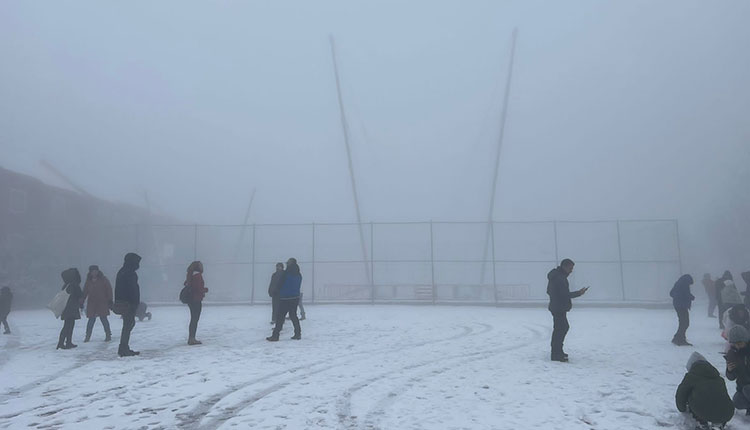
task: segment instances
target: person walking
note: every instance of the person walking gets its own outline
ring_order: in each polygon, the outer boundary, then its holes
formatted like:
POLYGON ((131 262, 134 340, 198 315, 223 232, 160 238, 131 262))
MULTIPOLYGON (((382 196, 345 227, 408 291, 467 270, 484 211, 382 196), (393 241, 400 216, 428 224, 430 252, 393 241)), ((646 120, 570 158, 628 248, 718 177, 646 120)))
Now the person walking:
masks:
POLYGON ((299 320, 297 316, 297 308, 299 300, 302 278, 299 267, 295 258, 290 258, 287 262, 286 270, 284 272, 279 293, 279 311, 277 315, 276 324, 272 335, 265 339, 269 341, 278 341, 280 333, 282 329, 286 315, 288 314, 294 326, 294 336, 290 339, 301 340, 301 329, 299 320))
POLYGON ((83 295, 80 287, 81 277, 79 271, 75 268, 71 268, 62 272, 61 276, 64 282, 63 288, 69 295, 66 305, 60 317, 64 322, 63 327, 60 332, 57 347, 56 349, 71 349, 77 347, 72 341, 72 337, 75 321, 81 318, 79 310, 80 299, 83 295))
POLYGON ((670 292, 673 301, 673 305, 678 317, 678 327, 677 331, 673 337, 672 343, 679 346, 693 346, 686 339, 686 331, 689 326, 689 312, 692 301, 696 298, 691 294, 690 287, 694 281, 690 274, 685 274, 680 277, 674 285, 670 292))
POLYGON ((553 330, 551 338, 551 361, 568 362, 568 356, 563 349, 564 340, 569 329, 569 323, 567 319, 567 314, 572 308, 572 298, 581 297, 590 287, 585 287, 570 293, 568 278, 573 271, 575 263, 569 259, 564 259, 559 266, 549 272, 547 276, 548 280, 547 293, 549 296, 549 304, 548 308, 552 315, 553 319, 553 330))
POLYGON ((140 302, 140 290, 138 282, 138 276, 136 272, 139 268, 141 257, 134 253, 125 254, 123 266, 117 273, 115 288, 115 306, 121 307, 121 314, 123 319, 123 323, 118 354, 121 357, 138 356, 140 352, 131 350, 129 344, 131 333, 135 325, 135 316, 136 310, 140 302))
POLYGON ((279 291, 281 287, 281 282, 283 278, 284 270, 284 264, 280 262, 275 264, 276 271, 272 274, 268 290, 269 297, 271 297, 272 303, 272 311, 271 324, 275 324, 277 320, 277 316, 279 309, 279 291))
POLYGON ((4 325, 4 330, 3 334, 11 334, 11 332, 7 319, 11 309, 12 300, 13 296, 9 286, 3 286, 0 290, 0 322, 4 325))
POLYGON ((113 301, 113 292, 111 284, 105 275, 100 271, 98 266, 92 264, 89 269, 81 300, 81 307, 88 298, 86 306, 86 315, 88 319, 84 342, 89 342, 91 338, 92 332, 97 318, 99 318, 105 331, 105 341, 111 341, 111 331, 108 319, 110 307, 113 301))
POLYGON ((750 343, 750 334, 743 326, 734 326, 729 333, 729 338, 730 348, 725 355, 725 359, 727 364, 726 373, 726 377, 731 381, 736 381, 736 385, 737 391, 733 397, 733 401, 736 408, 742 410, 746 410, 746 415, 750 415, 750 343))
POLYGON ((209 289, 205 288, 205 283, 202 275, 204 270, 203 265, 200 261, 193 261, 188 267, 186 277, 184 284, 186 287, 190 287, 191 294, 188 304, 190 311, 190 316, 188 345, 199 345, 203 343, 196 339, 197 328, 202 309, 202 301, 209 289))
POLYGON ((712 425, 722 426, 731 420, 734 415, 734 405, 728 393, 725 382, 718 370, 713 366, 699 352, 693 352, 686 365, 688 371, 679 385, 675 395, 677 409, 681 412, 689 412, 702 428, 710 429, 712 425))
POLYGON ((702 280, 703 285, 709 301, 708 306, 708 317, 713 318, 717 317, 714 314, 717 305, 716 298, 716 287, 715 282, 711 279, 711 275, 709 273, 705 273, 702 280))

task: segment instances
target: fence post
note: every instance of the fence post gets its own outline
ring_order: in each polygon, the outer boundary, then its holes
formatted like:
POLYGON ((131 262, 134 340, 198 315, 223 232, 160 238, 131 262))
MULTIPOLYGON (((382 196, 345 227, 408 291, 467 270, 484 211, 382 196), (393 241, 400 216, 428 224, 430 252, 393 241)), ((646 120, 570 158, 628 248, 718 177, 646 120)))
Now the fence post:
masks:
POLYGON ((622 256, 621 236, 620 227, 620 220, 618 220, 617 223, 618 248, 619 262, 621 280, 622 298, 624 302, 626 299, 626 293, 624 279, 624 274, 622 256))
POLYGON ((431 258, 431 275, 432 295, 432 299, 433 305, 436 304, 436 287, 435 283, 434 250, 433 222, 431 219, 429 224, 430 228, 430 236, 431 258))
POLYGON ((375 281, 374 276, 375 272, 374 269, 374 223, 370 222, 371 231, 370 240, 370 269, 371 303, 374 304, 375 302, 375 281))
POLYGON ((315 235, 316 233, 314 221, 311 226, 312 234, 312 272, 311 299, 311 303, 315 303, 315 235))
POLYGON ((255 288, 256 268, 256 249, 255 245, 256 241, 256 225, 254 222, 252 230, 253 235, 252 242, 252 264, 251 262, 252 270, 251 295, 251 299, 250 302, 252 306, 254 303, 255 288))
POLYGON ((137 224, 133 224, 134 229, 135 247, 135 251, 133 252, 140 253, 140 243, 139 228, 137 224))
POLYGON ((194 226, 194 260, 196 260, 198 259, 197 255, 198 241, 198 226, 196 223, 194 226))
POLYGON ((493 281, 493 285, 494 301, 497 306, 499 301, 497 288, 496 269, 496 256, 495 243, 494 224, 494 220, 490 220, 491 247, 492 245, 492 261, 493 281))

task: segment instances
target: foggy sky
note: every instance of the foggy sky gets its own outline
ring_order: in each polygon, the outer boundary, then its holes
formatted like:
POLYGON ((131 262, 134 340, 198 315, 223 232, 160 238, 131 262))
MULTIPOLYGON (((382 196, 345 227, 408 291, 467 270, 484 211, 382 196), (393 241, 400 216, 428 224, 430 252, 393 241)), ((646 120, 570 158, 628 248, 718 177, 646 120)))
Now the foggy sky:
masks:
POLYGON ((512 29, 518 26, 519 38, 495 207, 496 220, 679 218, 687 257, 703 270, 719 270, 718 264, 750 261, 747 184, 750 155, 750 4, 744 1, 608 1, 338 2, 131 2, 123 5, 88 2, 49 3, 6 1, 0 4, 0 144, 1 153, 48 159, 95 196, 143 205, 145 189, 158 209, 187 222, 240 224, 252 189, 258 187, 250 222, 327 222, 355 220, 328 37, 336 37, 344 99, 364 220, 486 220, 512 29))

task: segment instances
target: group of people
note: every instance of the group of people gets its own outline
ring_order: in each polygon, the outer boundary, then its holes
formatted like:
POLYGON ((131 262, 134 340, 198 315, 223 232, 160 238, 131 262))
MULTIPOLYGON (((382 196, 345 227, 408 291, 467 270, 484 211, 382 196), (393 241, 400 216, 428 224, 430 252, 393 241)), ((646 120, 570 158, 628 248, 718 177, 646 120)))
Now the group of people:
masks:
MULTIPOLYGON (((731 272, 725 271, 723 275, 715 281, 711 279, 710 274, 705 274, 702 282, 709 299, 708 316, 715 318, 714 312, 717 306, 719 310, 718 319, 722 337, 727 340, 724 357, 726 362, 725 377, 731 381, 736 381, 736 392, 733 397, 729 397, 724 380, 717 369, 712 366, 703 356, 696 352, 691 355, 686 367, 688 371, 678 389, 676 395, 677 409, 683 412, 690 412, 702 427, 709 428, 713 424, 722 427, 732 418, 735 409, 746 410, 746 414, 750 416, 750 313, 748 309, 750 302, 750 272, 744 272, 742 276, 748 286, 745 292, 739 292, 733 280, 731 272)), ((686 332, 689 326, 689 311, 695 296, 689 291, 694 279, 686 274, 679 278, 670 292, 678 319, 678 329, 671 341, 677 346, 693 346, 687 341, 686 332)))
MULTIPOLYGON (((105 332, 105 341, 111 341, 111 331, 108 317, 111 311, 121 316, 123 323, 118 354, 122 357, 135 356, 141 353, 130 348, 130 336, 135 324, 135 317, 142 321, 145 318, 151 319, 151 313, 146 311, 147 305, 140 301, 140 289, 136 272, 140 266, 141 257, 133 252, 125 255, 123 267, 118 271, 115 283, 114 294, 110 282, 96 265, 90 265, 83 290, 80 286, 82 280, 78 269, 70 268, 63 271, 61 275, 68 298, 60 317, 64 324, 60 332, 57 349, 71 349, 77 347, 72 340, 75 321, 82 318, 80 310, 86 305, 86 315, 88 320, 84 342, 90 341, 97 318, 101 321, 105 332)), ((272 299, 272 317, 274 326, 272 335, 266 338, 269 341, 278 341, 286 318, 290 319, 294 327, 293 340, 301 340, 300 320, 297 316, 297 307, 301 309, 301 320, 305 319, 304 309, 300 302, 302 277, 299 266, 295 258, 289 258, 284 269, 284 263, 277 263, 276 272, 272 275, 268 293, 272 299)), ((199 345, 203 343, 195 338, 202 309, 202 302, 208 290, 203 279, 204 268, 202 262, 193 260, 188 267, 180 298, 190 309, 190 321, 188 327, 188 345, 199 345)), ((6 328, 6 333, 10 333, 6 320, 5 303, 6 288, 2 288, 0 295, 4 301, 0 305, 0 316, 6 328)), ((8 300, 8 313, 10 308, 10 292, 7 288, 8 300)))

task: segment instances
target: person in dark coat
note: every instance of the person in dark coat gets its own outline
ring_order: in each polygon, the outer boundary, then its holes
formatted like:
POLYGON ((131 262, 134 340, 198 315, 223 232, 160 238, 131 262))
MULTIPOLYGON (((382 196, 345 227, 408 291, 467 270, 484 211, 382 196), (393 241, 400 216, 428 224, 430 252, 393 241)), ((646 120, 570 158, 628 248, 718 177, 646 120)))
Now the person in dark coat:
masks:
POLYGON ((703 285, 709 301, 708 306, 708 317, 715 318, 714 313, 717 305, 716 298, 716 287, 715 282, 711 279, 711 275, 709 273, 705 273, 702 280, 703 285))
POLYGON ((11 334, 11 332, 7 319, 11 309, 12 300, 13 296, 9 286, 3 286, 0 290, 0 320, 4 327, 4 334, 11 334))
POLYGON ((124 307, 122 315, 123 320, 123 324, 118 354, 121 357, 140 355, 138 351, 130 350, 129 343, 131 332, 135 325, 135 316, 136 310, 140 302, 140 291, 136 271, 139 267, 141 257, 134 253, 125 254, 123 267, 117 273, 115 288, 115 303, 122 303, 124 307))
POLYGON ((82 296, 82 291, 80 287, 81 279, 79 271, 75 268, 71 268, 62 272, 61 276, 64 282, 63 288, 69 295, 66 305, 60 317, 65 322, 60 332, 57 349, 69 349, 77 347, 72 341, 72 337, 75 321, 81 318, 79 310, 80 300, 82 296))
POLYGON ((551 360, 555 361, 568 362, 568 355, 564 352, 563 347, 564 340, 569 329, 569 324, 567 318, 567 314, 572 308, 572 299, 581 296, 586 293, 588 287, 583 288, 574 292, 570 292, 568 279, 574 268, 574 262, 569 259, 564 259, 558 267, 550 271, 547 276, 548 280, 547 293, 549 296, 549 304, 548 308, 552 315, 553 319, 553 330, 551 340, 551 360))
POLYGON ((282 329, 286 315, 288 314, 294 326, 294 335, 292 339, 297 340, 301 339, 301 329, 297 313, 297 308, 300 296, 302 277, 296 259, 290 258, 287 263, 286 269, 283 275, 279 292, 279 311, 277 315, 276 325, 271 336, 266 338, 269 341, 278 341, 280 333, 282 329))
POLYGON ((688 361, 686 367, 688 371, 677 389, 675 397, 677 409, 681 412, 688 412, 704 427, 711 424, 718 425, 723 425, 732 419, 734 415, 734 405, 727 391, 726 385, 718 370, 714 367, 698 352, 693 352, 688 361))
POLYGON ((750 307, 750 271, 747 271, 740 274, 743 280, 746 284, 746 290, 740 294, 744 295, 744 297, 743 303, 746 307, 750 307))
POLYGON ((275 324, 277 319, 277 315, 279 308, 279 291, 281 287, 281 282, 283 277, 284 271, 284 264, 280 262, 276 264, 276 271, 273 273, 269 284, 268 293, 272 300, 272 313, 271 324, 275 324))
POLYGON ((680 277, 674 285, 670 292, 673 301, 673 305, 678 317, 678 328, 671 342, 679 346, 693 346, 686 339, 686 331, 689 326, 689 312, 692 301, 696 298, 691 294, 690 287, 694 281, 690 274, 685 274, 680 277))
POLYGON ((750 343, 750 334, 743 326, 735 326, 730 330, 729 335, 730 348, 725 355, 727 365, 726 372, 726 377, 731 381, 736 381, 737 391, 733 397, 733 401, 736 408, 741 410, 746 409, 746 415, 750 415, 750 343))
POLYGON ((191 316, 189 326, 189 332, 188 345, 198 345, 203 343, 196 339, 196 332, 198 323, 202 309, 202 301, 209 289, 205 288, 205 283, 202 274, 204 269, 201 261, 193 261, 187 268, 186 280, 184 283, 185 286, 189 286, 191 291, 190 300, 188 304, 191 316))
POLYGON ((97 318, 99 318, 103 326, 105 333, 105 341, 111 341, 111 331, 108 319, 110 307, 113 301, 113 292, 111 284, 105 275, 100 271, 98 266, 93 265, 89 267, 86 282, 84 286, 81 302, 82 307, 87 298, 86 315, 88 319, 84 342, 89 342, 97 318))

